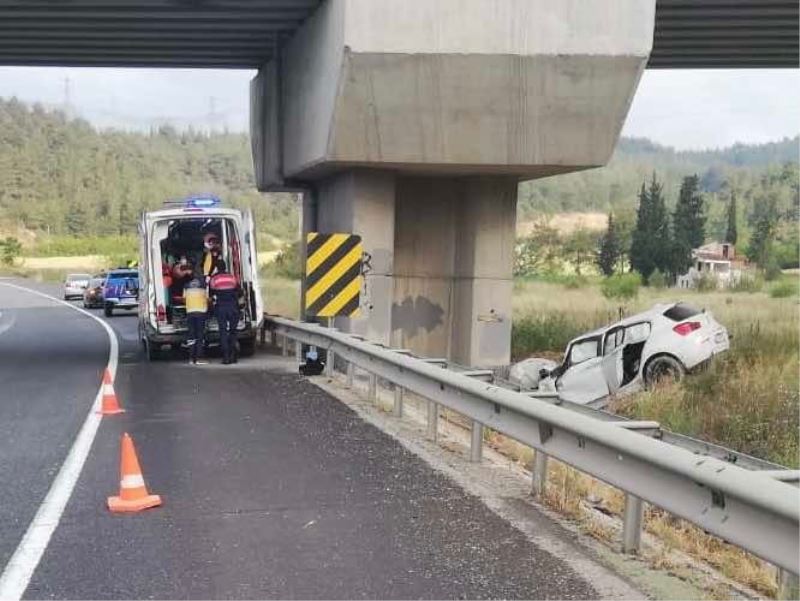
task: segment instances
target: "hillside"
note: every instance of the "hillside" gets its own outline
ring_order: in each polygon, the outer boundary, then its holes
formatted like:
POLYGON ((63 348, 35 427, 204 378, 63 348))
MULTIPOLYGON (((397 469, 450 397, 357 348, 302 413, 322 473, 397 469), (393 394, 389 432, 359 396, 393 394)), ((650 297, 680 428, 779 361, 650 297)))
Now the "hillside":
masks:
MULTIPOLYGON (((263 195, 255 190, 248 136, 237 133, 208 134, 163 127, 145 134, 110 130, 99 131, 83 120, 67 120, 62 113, 0 98, 0 233, 33 232, 35 236, 19 236, 25 242, 55 237, 105 237, 135 234, 137 218, 142 210, 159 206, 164 199, 180 197, 192 192, 214 192, 236 207, 256 207, 260 231, 287 241, 297 236, 298 206, 292 195, 263 195)), ((622 139, 609 167, 525 183, 520 186, 520 222, 555 213, 632 212, 641 183, 655 172, 664 183, 668 203, 674 202, 682 176, 698 173, 709 200, 708 234, 713 238, 724 225, 724 208, 731 189, 736 191, 744 222, 759 198, 772 194, 781 213, 797 213, 799 137, 761 145, 737 145, 726 149, 695 152, 679 152, 644 139, 622 139)))
POLYGON ((248 136, 244 134, 205 134, 191 131, 179 132, 167 126, 146 134, 115 131, 98 131, 82 120, 67 120, 62 113, 29 106, 15 100, 0 100, 0 227, 11 233, 21 226, 41 235, 77 237, 135 235, 138 217, 143 210, 160 206, 165 199, 182 197, 192 192, 214 192, 236 207, 256 207, 260 231, 286 239, 295 236, 297 231, 296 202, 291 195, 262 195, 255 188, 248 136))
POLYGON ((520 187, 519 211, 522 219, 532 219, 544 214, 571 212, 629 212, 635 208, 638 191, 644 181, 652 177, 654 171, 663 183, 667 202, 674 202, 683 176, 699 175, 702 191, 712 196, 712 211, 715 200, 727 201, 730 190, 734 190, 745 206, 744 215, 748 213, 747 205, 752 202, 764 180, 784 179, 788 184, 797 181, 797 166, 800 159, 800 136, 767 144, 754 145, 740 144, 725 149, 701 151, 678 151, 640 138, 622 138, 609 165, 602 168, 524 183, 520 187))

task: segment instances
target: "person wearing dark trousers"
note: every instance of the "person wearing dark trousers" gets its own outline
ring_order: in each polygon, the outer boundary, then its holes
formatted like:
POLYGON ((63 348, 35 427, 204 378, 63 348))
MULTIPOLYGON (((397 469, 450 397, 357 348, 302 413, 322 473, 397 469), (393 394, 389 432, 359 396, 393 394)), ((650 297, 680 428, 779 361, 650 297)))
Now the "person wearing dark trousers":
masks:
POLYGON ((223 357, 223 364, 237 363, 236 348, 237 327, 240 319, 239 300, 242 292, 235 276, 226 272, 222 272, 212 277, 210 281, 210 286, 214 313, 219 325, 220 344, 223 357))
POLYGON ((201 352, 204 346, 205 336, 205 329, 208 311, 208 297, 206 289, 201 279, 195 278, 189 283, 184 292, 186 305, 188 332, 188 337, 186 342, 189 352, 191 364, 204 364, 204 361, 199 360, 201 352))

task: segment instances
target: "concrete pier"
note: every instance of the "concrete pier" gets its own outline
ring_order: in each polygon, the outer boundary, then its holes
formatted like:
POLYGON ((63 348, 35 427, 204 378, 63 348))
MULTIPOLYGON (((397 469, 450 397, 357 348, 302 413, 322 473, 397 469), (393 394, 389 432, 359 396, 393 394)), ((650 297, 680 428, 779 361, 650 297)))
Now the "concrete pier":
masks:
POLYGON ((259 189, 304 189, 313 197, 305 224, 325 233, 350 232, 362 235, 369 260, 360 318, 337 320, 336 326, 372 340, 476 366, 502 366, 510 360, 512 272, 517 185, 520 181, 604 165, 611 156, 652 47, 656 0, 503 0, 326 0, 252 81, 253 148, 259 189))

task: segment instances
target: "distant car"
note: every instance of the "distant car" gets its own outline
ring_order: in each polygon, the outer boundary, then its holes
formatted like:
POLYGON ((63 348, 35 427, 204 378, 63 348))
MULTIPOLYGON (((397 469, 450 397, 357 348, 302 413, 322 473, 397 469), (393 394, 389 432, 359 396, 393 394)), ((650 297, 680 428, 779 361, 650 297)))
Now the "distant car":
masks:
POLYGON ((89 283, 83 294, 83 306, 86 308, 98 308, 104 306, 103 299, 103 288, 105 280, 105 276, 94 276, 89 282, 89 283))
POLYGON ((70 274, 66 276, 63 291, 64 300, 69 300, 77 298, 82 298, 91 278, 91 274, 70 274))
POLYGON ((562 363, 553 369, 541 371, 538 386, 539 391, 558 392, 563 399, 582 404, 601 405, 610 395, 623 395, 649 387, 664 379, 679 380, 687 373, 709 362, 716 355, 730 349, 728 330, 714 319, 710 313, 679 301, 679 303, 659 304, 649 310, 579 337, 569 343, 562 363))
POLYGON ((108 272, 102 289, 104 313, 107 317, 111 317, 115 309, 123 309, 127 311, 132 311, 138 307, 139 284, 138 271, 127 269, 116 269, 108 272))

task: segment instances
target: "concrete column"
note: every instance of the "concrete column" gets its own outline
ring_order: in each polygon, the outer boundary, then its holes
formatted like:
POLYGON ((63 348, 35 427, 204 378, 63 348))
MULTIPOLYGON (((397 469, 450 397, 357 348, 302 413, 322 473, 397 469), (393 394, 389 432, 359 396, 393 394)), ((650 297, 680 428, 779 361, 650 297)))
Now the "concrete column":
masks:
POLYGON ((370 341, 388 345, 390 341, 393 288, 392 274, 394 258, 395 206, 395 176, 389 172, 374 170, 353 170, 324 179, 317 184, 316 229, 323 233, 352 233, 362 236, 364 250, 368 259, 367 272, 365 276, 359 318, 340 317, 335 320, 335 326, 343 331, 361 335, 370 341))
POLYGON ((517 182, 515 178, 496 176, 492 177, 398 177, 395 241, 395 281, 392 317, 393 344, 429 356, 445 356, 457 362, 471 366, 492 367, 506 365, 510 362, 511 301, 517 182))
POLYGON ((454 307, 451 334, 451 359, 462 364, 481 367, 505 366, 510 363, 512 312, 511 302, 513 286, 513 260, 515 239, 517 189, 517 180, 499 177, 483 177, 465 179, 463 204, 456 207, 456 250, 454 276, 454 307))

